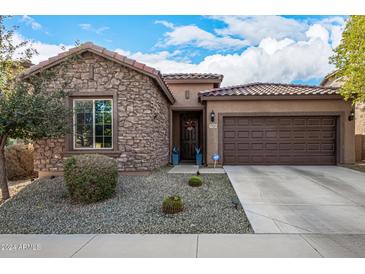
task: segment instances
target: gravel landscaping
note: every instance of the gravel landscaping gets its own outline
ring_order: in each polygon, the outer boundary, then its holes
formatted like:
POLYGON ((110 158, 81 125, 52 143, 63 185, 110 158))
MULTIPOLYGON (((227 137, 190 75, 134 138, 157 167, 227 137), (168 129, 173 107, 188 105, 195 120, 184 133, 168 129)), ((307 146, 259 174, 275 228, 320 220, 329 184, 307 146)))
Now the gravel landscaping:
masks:
POLYGON ((65 233, 184 233, 251 233, 252 230, 241 206, 235 207, 233 202, 237 202, 237 197, 226 175, 222 174, 216 174, 202 175, 204 182, 201 187, 192 187, 188 185, 188 178, 192 175, 184 174, 167 174, 168 168, 155 171, 149 176, 121 176, 118 184, 116 193, 113 198, 98 203, 85 205, 81 204, 71 204, 62 177, 57 177, 53 179, 41 179, 29 185, 8 202, 0 206, 0 234, 11 233, 50 233, 54 234, 65 233), (161 206, 164 196, 179 195, 184 201, 185 207, 184 211, 173 215, 167 215, 161 212, 161 206))
MULTIPOLYGON (((18 194, 20 191, 31 183, 32 183, 31 179, 22 179, 24 180, 8 181, 9 190, 11 198, 12 197, 18 194)), ((1 195, 2 193, 0 189, 0 205, 1 205, 3 201, 1 197, 1 195)))

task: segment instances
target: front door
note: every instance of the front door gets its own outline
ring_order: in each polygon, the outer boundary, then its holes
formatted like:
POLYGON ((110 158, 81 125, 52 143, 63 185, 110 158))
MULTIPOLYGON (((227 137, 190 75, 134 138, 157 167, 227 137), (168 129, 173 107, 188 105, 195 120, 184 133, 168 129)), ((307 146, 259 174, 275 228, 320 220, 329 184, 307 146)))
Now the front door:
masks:
POLYGON ((200 146, 199 139, 199 115, 195 113, 183 113, 180 118, 181 124, 181 159, 184 160, 194 160, 195 158, 195 148, 196 146, 200 146))

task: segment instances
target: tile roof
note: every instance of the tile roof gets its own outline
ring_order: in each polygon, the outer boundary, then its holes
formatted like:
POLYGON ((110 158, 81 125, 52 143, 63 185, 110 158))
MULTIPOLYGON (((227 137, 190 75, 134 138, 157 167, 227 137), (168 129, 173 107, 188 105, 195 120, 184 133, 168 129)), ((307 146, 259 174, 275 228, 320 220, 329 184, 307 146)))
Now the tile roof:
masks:
POLYGON ((163 74, 163 78, 167 81, 172 80, 215 80, 221 82, 223 79, 223 75, 219 74, 209 73, 170 73, 168 74, 163 74))
POLYGON ((221 88, 217 88, 200 92, 199 95, 201 98, 206 97, 229 96, 295 96, 318 95, 338 95, 338 89, 331 87, 312 86, 304 85, 289 84, 273 83, 252 83, 248 84, 234 86, 230 86, 221 88))
POLYGON ((68 57, 74 54, 79 54, 86 51, 89 51, 108 59, 129 67, 149 76, 155 79, 158 84, 161 88, 172 104, 175 100, 172 94, 163 78, 161 73, 157 70, 144 64, 132 59, 127 58, 127 57, 94 44, 90 42, 82 44, 67 51, 61 53, 44 61, 43 61, 36 65, 34 65, 27 69, 22 73, 22 77, 26 78, 33 74, 34 74, 58 64, 68 57))

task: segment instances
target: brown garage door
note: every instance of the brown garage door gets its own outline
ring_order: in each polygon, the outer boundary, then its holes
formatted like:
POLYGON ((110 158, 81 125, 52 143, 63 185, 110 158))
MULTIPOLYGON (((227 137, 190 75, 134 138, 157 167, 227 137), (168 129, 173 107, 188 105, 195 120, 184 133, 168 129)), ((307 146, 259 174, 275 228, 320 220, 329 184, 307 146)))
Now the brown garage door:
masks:
POLYGON ((336 164, 336 117, 329 116, 309 117, 224 117, 223 122, 223 158, 224 164, 321 164, 325 165, 336 164))

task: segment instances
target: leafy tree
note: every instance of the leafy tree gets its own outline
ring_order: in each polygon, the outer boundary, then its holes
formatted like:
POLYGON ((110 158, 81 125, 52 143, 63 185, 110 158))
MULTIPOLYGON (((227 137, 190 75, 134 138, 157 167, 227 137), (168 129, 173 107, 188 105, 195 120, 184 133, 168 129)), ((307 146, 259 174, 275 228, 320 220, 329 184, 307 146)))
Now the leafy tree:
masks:
POLYGON ((340 45, 335 50, 335 54, 330 58, 330 62, 336 65, 337 70, 335 77, 343 79, 343 84, 340 90, 341 95, 347 100, 351 100, 353 104, 363 102, 365 102, 365 16, 350 16, 345 27, 340 45))
POLYGON ((67 94, 63 90, 64 86, 59 90, 47 92, 47 81, 53 75, 49 72, 42 72, 26 80, 21 79, 20 74, 30 62, 30 58, 37 53, 31 46, 28 40, 15 45, 14 37, 17 26, 7 30, 4 24, 5 17, 0 15, 0 185, 2 193, 2 199, 5 200, 10 197, 8 188, 6 167, 5 160, 5 146, 8 138, 12 138, 29 139, 34 140, 49 137, 58 137, 64 135, 68 129, 67 123, 70 112, 66 109, 64 99, 67 94))

